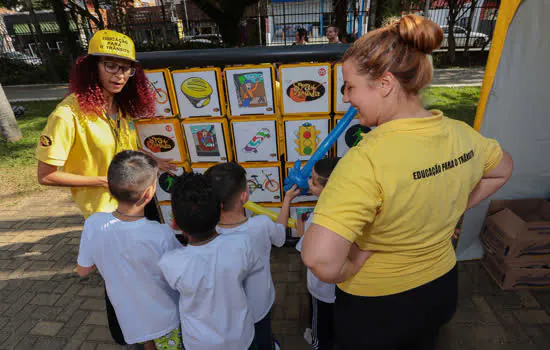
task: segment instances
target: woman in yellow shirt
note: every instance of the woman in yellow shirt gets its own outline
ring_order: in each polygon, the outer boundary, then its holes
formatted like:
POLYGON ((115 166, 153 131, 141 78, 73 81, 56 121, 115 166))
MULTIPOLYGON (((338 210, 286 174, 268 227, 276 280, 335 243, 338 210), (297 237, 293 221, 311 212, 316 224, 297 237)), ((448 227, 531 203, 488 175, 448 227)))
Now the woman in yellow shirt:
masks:
POLYGON ((511 176, 513 165, 510 157, 495 140, 487 139, 464 123, 444 117, 441 111, 424 109, 418 94, 432 80, 432 68, 427 56, 442 43, 443 31, 434 22, 415 15, 407 15, 396 22, 362 36, 345 54, 343 68, 346 87, 344 100, 357 108, 361 125, 377 126, 339 162, 317 204, 312 225, 305 236, 302 253, 304 262, 318 278, 329 283, 337 283, 335 310, 335 331, 338 343, 344 349, 433 349, 440 327, 451 319, 456 309, 457 285, 456 257, 451 241, 455 226, 463 212, 496 192, 511 176), (371 250, 375 253, 368 259, 371 250))
MULTIPOLYGON (((133 41, 127 36, 111 30, 102 30, 95 33, 89 43, 88 54, 77 59, 71 73, 69 90, 71 94, 62 101, 50 115, 46 126, 40 137, 36 152, 39 183, 43 185, 71 187, 72 196, 85 218, 96 212, 111 212, 117 208, 117 202, 110 194, 107 181, 107 172, 114 155, 123 150, 136 150, 138 146, 133 121, 138 118, 152 117, 154 113, 154 98, 148 81, 143 70, 135 58, 135 49, 133 41)), ((113 307, 106 294, 107 313, 112 336, 118 343, 125 344, 113 307)), ((167 161, 154 157, 162 170, 172 170, 176 168, 167 161)), ((146 208, 146 215, 153 220, 158 215, 153 205, 146 208)))

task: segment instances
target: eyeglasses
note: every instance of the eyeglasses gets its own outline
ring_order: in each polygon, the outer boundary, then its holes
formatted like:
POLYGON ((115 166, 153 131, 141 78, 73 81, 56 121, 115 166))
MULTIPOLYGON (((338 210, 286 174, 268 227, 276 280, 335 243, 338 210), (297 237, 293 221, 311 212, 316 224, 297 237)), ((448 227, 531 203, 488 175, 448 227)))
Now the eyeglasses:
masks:
POLYGON ((135 75, 135 73, 136 69, 133 67, 123 66, 111 61, 102 61, 103 65, 106 72, 113 74, 116 74, 120 71, 122 71, 122 74, 131 77, 135 75))

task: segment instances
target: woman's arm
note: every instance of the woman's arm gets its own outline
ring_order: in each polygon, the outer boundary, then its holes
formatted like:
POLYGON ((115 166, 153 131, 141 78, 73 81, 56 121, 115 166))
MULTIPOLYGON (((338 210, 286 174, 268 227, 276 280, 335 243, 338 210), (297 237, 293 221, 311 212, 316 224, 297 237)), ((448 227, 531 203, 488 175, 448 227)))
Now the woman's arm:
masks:
POLYGON ((170 162, 172 161, 159 158, 152 154, 152 153, 141 148, 137 150, 143 153, 145 153, 152 157, 157 162, 159 170, 166 172, 167 172, 172 175, 174 175, 173 170, 174 172, 177 168, 178 167, 170 162))
POLYGON ((37 174, 38 172, 38 182, 42 185, 51 186, 74 187, 108 187, 107 177, 103 176, 85 176, 59 171, 57 167, 38 160, 37 174))
POLYGON ((512 174, 513 170, 513 161, 511 157, 507 152, 503 151, 503 156, 499 164, 493 169, 485 174, 470 194, 467 207, 469 209, 475 206, 479 203, 495 193, 508 181, 512 174))
POLYGON ((356 274, 360 269, 368 258, 372 255, 372 251, 364 251, 341 236, 328 229, 313 223, 304 236, 301 255, 304 263, 320 280, 329 283, 340 283, 345 281, 356 274))

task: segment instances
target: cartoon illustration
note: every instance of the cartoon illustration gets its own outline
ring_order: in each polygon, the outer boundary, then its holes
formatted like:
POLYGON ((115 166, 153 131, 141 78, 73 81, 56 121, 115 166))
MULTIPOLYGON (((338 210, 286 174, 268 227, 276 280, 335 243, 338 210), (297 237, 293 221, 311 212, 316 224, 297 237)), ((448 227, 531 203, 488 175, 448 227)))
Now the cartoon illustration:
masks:
POLYGON ((175 181, 175 177, 170 174, 166 172, 160 175, 159 180, 159 184, 162 190, 168 193, 171 193, 171 190, 173 185, 175 181))
POLYGON ((192 105, 196 108, 202 108, 206 106, 210 103, 213 90, 212 86, 205 80, 201 78, 197 77, 192 77, 187 79, 182 83, 180 88, 183 93, 187 98, 192 105))
POLYGON ((248 187, 251 195, 254 191, 258 190, 265 191, 266 189, 270 192, 277 192, 280 187, 279 183, 275 180, 269 177, 273 175, 271 173, 267 174, 262 169, 261 173, 265 176, 266 180, 263 184, 258 180, 258 175, 251 175, 252 179, 247 181, 248 187))
POLYGON ((265 90, 263 72, 252 72, 250 73, 234 74, 234 82, 238 95, 238 102, 240 107, 262 107, 267 106, 266 92, 265 90))
POLYGON ((299 103, 317 100, 322 97, 325 93, 325 87, 320 83, 316 81, 308 80, 294 82, 288 86, 286 93, 293 101, 299 103))
POLYGON ((296 134, 297 140, 293 141, 297 144, 298 148, 294 149, 302 156, 307 156, 311 155, 315 151, 320 140, 318 136, 320 132, 315 126, 308 122, 306 122, 300 126, 296 134))
POLYGON ((302 220, 303 222, 307 221, 311 214, 313 213, 314 209, 315 208, 296 208, 296 215, 298 220, 302 220))
POLYGON ((161 88, 157 88, 156 84, 158 84, 158 81, 153 81, 151 80, 149 81, 152 87, 152 90, 155 92, 154 95, 155 102, 158 104, 166 104, 168 101, 168 96, 167 92, 163 89, 161 88))
POLYGON ((352 126, 346 131, 344 138, 346 145, 350 148, 354 147, 355 146, 363 139, 362 135, 371 131, 370 127, 359 125, 361 124, 357 124, 352 126))
POLYGON ((171 151, 176 145, 174 141, 170 138, 164 135, 152 135, 145 138, 144 143, 145 147, 151 151, 155 153, 166 152, 171 151))
POLYGON ((243 151, 247 153, 253 152, 256 153, 258 152, 258 148, 266 138, 270 138, 270 130, 266 128, 261 128, 256 134, 248 143, 244 148, 243 151))
POLYGON ((219 148, 214 125, 208 125, 206 126, 200 125, 196 126, 190 126, 193 137, 195 143, 196 151, 198 156, 220 156, 219 148))

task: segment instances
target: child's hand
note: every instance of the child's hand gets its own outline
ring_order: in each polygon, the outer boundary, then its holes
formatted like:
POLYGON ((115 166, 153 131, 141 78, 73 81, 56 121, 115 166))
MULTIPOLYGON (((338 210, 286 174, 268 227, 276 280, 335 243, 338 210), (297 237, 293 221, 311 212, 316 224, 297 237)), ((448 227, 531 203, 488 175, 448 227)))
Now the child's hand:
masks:
POLYGON ((286 191, 284 200, 290 203, 290 201, 291 201, 299 195, 301 191, 300 188, 297 187, 297 185, 293 185, 292 188, 287 191, 286 191))
POLYGON ((361 250, 357 244, 353 243, 348 254, 348 258, 353 265, 357 268, 357 272, 365 263, 367 259, 368 260, 374 253, 373 251, 367 250, 361 250))

